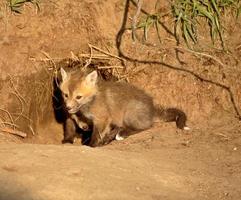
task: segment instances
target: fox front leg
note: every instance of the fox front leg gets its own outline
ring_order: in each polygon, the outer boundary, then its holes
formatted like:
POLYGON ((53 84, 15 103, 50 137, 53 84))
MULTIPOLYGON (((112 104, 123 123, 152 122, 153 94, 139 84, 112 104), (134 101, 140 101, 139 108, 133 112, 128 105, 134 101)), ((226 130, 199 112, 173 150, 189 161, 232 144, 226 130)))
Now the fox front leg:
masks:
POLYGON ((94 128, 91 138, 89 145, 89 146, 94 147, 95 147, 99 146, 101 142, 101 138, 100 133, 97 127, 95 125, 94 128))
POLYGON ((109 144, 110 142, 116 139, 117 140, 121 140, 125 139, 121 136, 120 135, 120 134, 123 130, 124 129, 120 127, 116 127, 113 129, 107 134, 103 137, 102 141, 103 145, 109 144))
POLYGON ((75 121, 79 128, 80 128, 85 131, 89 131, 90 130, 88 124, 80 120, 77 115, 73 114, 75 115, 71 115, 71 118, 75 121))
POLYGON ((79 120, 80 121, 76 121, 77 124, 79 128, 80 128, 84 131, 89 131, 90 130, 88 124, 84 122, 79 120))
POLYGON ((70 118, 69 118, 65 121, 64 128, 64 139, 62 141, 63 144, 68 143, 69 143, 73 144, 74 142, 74 140, 76 136, 76 130, 74 121, 70 118))
POLYGON ((94 128, 89 145, 89 146, 94 147, 101 146, 105 144, 105 141, 104 140, 108 134, 109 134, 111 129, 110 125, 110 121, 108 119, 107 123, 102 123, 104 122, 98 123, 94 123, 94 128))
POLYGON ((118 140, 123 140, 124 138, 119 135, 123 129, 119 127, 115 127, 114 129, 110 130, 110 128, 108 128, 108 132, 105 133, 107 134, 94 134, 93 132, 93 138, 92 136, 93 142, 92 146, 94 147, 95 146, 100 146, 108 144, 112 141, 116 139, 117 138, 121 138, 118 140))

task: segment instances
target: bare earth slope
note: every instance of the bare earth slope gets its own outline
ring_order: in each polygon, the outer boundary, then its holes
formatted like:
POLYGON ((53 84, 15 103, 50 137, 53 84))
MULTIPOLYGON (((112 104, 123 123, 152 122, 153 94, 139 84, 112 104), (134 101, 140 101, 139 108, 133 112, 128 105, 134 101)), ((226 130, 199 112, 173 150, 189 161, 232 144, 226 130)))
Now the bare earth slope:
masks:
MULTIPOLYGON (((155 200, 168 199, 178 200, 197 199, 240 199, 241 195, 241 174, 240 168, 241 158, 240 153, 241 147, 239 138, 229 138, 228 132, 222 135, 217 129, 212 137, 195 128, 191 133, 183 133, 179 134, 168 124, 167 127, 162 128, 157 126, 145 132, 132 136, 121 142, 114 142, 107 146, 99 148, 92 148, 84 146, 72 145, 4 144, 0 145, 0 200, 57 200, 102 199, 107 200, 115 199, 146 200, 151 199, 155 200)), ((241 135, 237 131, 236 136, 241 135)), ((230 129, 229 132, 234 131, 230 129)), ((209 133, 213 131, 208 130, 209 133)))

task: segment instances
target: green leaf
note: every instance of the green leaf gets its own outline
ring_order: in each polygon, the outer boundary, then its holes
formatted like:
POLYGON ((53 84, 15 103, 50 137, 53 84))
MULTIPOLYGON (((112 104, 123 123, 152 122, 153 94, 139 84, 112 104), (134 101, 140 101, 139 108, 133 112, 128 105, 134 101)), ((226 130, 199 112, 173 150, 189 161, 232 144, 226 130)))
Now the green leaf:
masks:
POLYGON ((183 25, 183 32, 185 41, 188 43, 189 33, 188 35, 187 26, 185 22, 183 25))
POLYGON ((241 6, 237 9, 236 14, 236 18, 238 18, 240 16, 241 12, 241 6))
POLYGON ((211 0, 212 6, 213 6, 215 11, 216 11, 216 12, 219 17, 220 14, 217 4, 216 5, 216 0, 211 0))
POLYGON ((218 30, 222 29, 220 27, 219 18, 216 16, 214 16, 214 20, 217 28, 218 30))
POLYGON ((161 37, 159 31, 159 22, 157 19, 155 22, 155 26, 158 38, 159 42, 160 44, 161 42, 161 37))
POLYGON ((10 3, 12 6, 19 5, 20 5, 26 2, 26 0, 11 0, 10 3))

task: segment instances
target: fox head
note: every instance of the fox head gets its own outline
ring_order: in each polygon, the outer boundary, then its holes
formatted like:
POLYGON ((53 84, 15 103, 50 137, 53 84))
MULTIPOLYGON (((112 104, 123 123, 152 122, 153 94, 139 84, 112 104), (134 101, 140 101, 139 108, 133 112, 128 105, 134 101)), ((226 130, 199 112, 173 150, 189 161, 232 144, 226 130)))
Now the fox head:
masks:
POLYGON ((97 71, 93 71, 87 74, 85 72, 81 71, 76 72, 72 73, 67 73, 62 67, 60 70, 62 78, 62 81, 60 85, 60 90, 62 91, 62 95, 65 103, 66 109, 67 109, 69 113, 73 114, 79 111, 80 108, 84 105, 85 105, 91 101, 92 101, 97 91, 97 80, 98 76, 97 71))

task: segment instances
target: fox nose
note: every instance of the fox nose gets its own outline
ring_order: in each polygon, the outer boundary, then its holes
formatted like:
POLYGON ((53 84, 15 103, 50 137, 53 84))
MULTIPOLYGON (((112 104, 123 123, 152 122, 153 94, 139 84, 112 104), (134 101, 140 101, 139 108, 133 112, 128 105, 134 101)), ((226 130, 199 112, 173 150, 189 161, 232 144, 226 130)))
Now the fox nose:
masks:
POLYGON ((66 106, 66 108, 68 111, 71 110, 71 106, 66 106))

